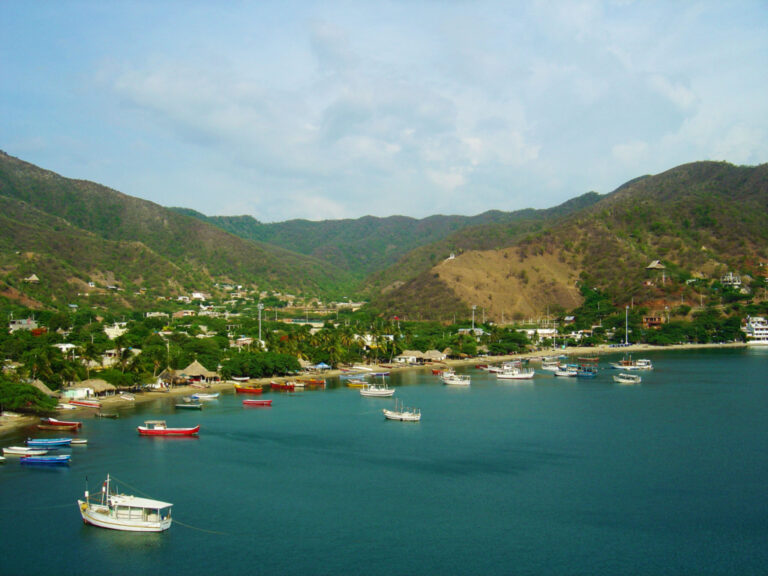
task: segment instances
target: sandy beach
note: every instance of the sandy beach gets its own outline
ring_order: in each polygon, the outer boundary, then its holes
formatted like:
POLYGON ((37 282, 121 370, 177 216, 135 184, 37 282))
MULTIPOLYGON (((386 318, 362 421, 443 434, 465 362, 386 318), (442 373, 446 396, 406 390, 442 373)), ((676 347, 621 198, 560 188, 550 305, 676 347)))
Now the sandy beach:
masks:
MULTIPOLYGON (((618 347, 606 345, 591 347, 570 347, 566 349, 545 349, 519 354, 503 356, 486 356, 463 359, 450 359, 432 365, 451 367, 473 365, 480 363, 492 364, 526 357, 532 361, 547 356, 566 355, 570 357, 587 356, 599 356, 607 354, 635 354, 645 352, 660 352, 686 349, 745 348, 745 343, 725 343, 723 344, 687 344, 664 346, 655 346, 640 344, 618 347)), ((117 395, 100 398, 103 412, 110 412, 133 403, 144 403, 168 396, 188 396, 201 391, 199 387, 187 386, 180 386, 167 391, 147 391, 134 394, 135 401, 126 400, 117 395)), ((15 430, 33 425, 40 421, 40 417, 28 415, 7 416, 3 415, 0 419, 0 437, 13 433, 15 430)), ((79 408, 72 410, 58 410, 56 415, 62 420, 76 420, 90 417, 97 411, 92 408, 79 408)), ((373 364, 365 366, 375 372, 394 372, 406 370, 425 369, 424 365, 379 365, 373 364)), ((319 372, 308 372, 298 377, 299 379, 313 377, 332 378, 353 370, 340 370, 336 369, 319 372)), ((233 390, 235 384, 232 380, 206 384, 205 392, 233 390)), ((249 380, 249 384, 266 385, 273 381, 296 380, 292 377, 275 377, 249 380)))

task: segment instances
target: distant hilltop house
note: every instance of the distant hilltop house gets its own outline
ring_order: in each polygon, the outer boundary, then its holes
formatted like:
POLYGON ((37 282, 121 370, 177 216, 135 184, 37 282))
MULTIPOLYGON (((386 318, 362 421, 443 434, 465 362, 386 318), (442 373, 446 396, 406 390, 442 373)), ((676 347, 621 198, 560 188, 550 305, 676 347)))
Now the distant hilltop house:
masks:
POLYGON ((117 323, 117 322, 110 326, 105 326, 104 331, 109 339, 113 340, 121 336, 127 332, 127 326, 125 322, 117 323))
POLYGON ((665 282, 665 273, 666 267, 662 264, 660 260, 653 260, 647 267, 646 265, 646 270, 651 271, 657 271, 655 272, 661 271, 661 275, 662 283, 663 285, 665 282))
POLYGON ((720 278, 720 283, 725 286, 727 286, 738 289, 742 287, 742 281, 739 275, 729 271, 720 278))
POLYGON ((12 333, 18 330, 28 330, 30 331, 38 329, 38 325, 36 320, 29 318, 25 319, 11 319, 9 326, 9 331, 12 333))

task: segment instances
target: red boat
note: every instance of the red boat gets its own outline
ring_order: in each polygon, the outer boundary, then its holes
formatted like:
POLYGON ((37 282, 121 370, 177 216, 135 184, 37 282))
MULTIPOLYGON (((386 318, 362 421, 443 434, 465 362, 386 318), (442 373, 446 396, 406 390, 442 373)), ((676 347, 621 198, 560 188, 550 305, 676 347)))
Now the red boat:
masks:
POLYGON ((243 399, 243 406, 271 406, 272 402, 272 399, 266 400, 258 399, 243 399))
POLYGON ((431 371, 433 375, 441 375, 443 371, 442 369, 432 369, 431 371))
POLYGON ((261 394, 263 391, 262 387, 258 386, 252 386, 234 383, 235 393, 252 394, 261 394))
POLYGON ((98 401, 86 400, 69 400, 69 404, 76 406, 94 408, 100 408, 102 404, 98 401))
POLYGON ((200 425, 188 428, 171 428, 167 427, 166 422, 157 420, 158 421, 146 421, 144 426, 138 426, 137 428, 140 435, 149 436, 192 436, 197 435, 200 429, 200 425))
POLYGON ((271 388, 274 390, 280 390, 295 391, 295 384, 291 382, 271 382, 271 388))
POLYGON ((49 418, 42 418, 41 420, 42 424, 50 426, 55 426, 65 428, 79 428, 82 426, 82 422, 76 421, 65 421, 59 420, 51 417, 49 418))
POLYGON ((308 387, 317 386, 323 386, 327 385, 325 379, 319 379, 312 378, 308 379, 301 379, 298 381, 304 383, 304 385, 308 387))

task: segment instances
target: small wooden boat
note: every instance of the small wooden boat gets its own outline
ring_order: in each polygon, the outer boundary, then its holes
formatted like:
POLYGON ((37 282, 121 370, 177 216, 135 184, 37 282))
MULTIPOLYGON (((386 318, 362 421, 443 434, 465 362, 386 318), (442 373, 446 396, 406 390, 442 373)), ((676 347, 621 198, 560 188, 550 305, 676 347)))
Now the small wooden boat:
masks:
POLYGON ((180 428, 171 428, 167 427, 166 421, 158 420, 152 420, 150 421, 146 421, 143 426, 138 426, 137 429, 140 435, 147 436, 189 436, 198 435, 200 428, 200 424, 194 427, 180 428))
POLYGON ((74 438, 76 439, 72 439, 71 445, 86 445, 88 442, 88 440, 83 438, 74 438))
POLYGON ((421 417, 421 413, 419 409, 403 407, 402 403, 398 404, 397 399, 394 410, 383 409, 383 413, 386 419, 390 420, 414 422, 420 421, 421 417))
POLYGON ((58 410, 76 410, 77 408, 78 407, 67 403, 66 404, 60 403, 56 406, 57 411, 58 410))
POLYGON ((41 438, 36 439, 28 438, 26 441, 27 447, 47 448, 63 446, 67 446, 71 445, 72 439, 70 438, 51 438, 47 439, 41 438))
POLYGON ((168 529, 172 524, 171 511, 172 504, 165 502, 129 495, 120 494, 112 488, 109 474, 100 491, 100 499, 91 501, 87 485, 83 500, 78 500, 78 506, 84 523, 104 528, 123 531, 140 532, 160 532, 168 529))
POLYGON ((346 386, 352 388, 363 388, 369 384, 365 381, 360 379, 353 379, 346 382, 346 386))
POLYGON ((242 403, 244 407, 245 406, 266 406, 268 407, 272 405, 272 399, 244 399, 242 403))
POLYGON ((21 464, 36 465, 69 465, 71 456, 67 454, 68 455, 53 455, 31 456, 33 455, 22 456, 20 460, 21 464))
POLYGON ((175 406, 178 409, 185 409, 202 410, 203 404, 199 402, 185 401, 186 402, 176 403, 175 406))
POLYGON ((638 384, 642 382, 641 376, 634 374, 620 373, 613 376, 613 380, 618 383, 623 384, 638 384))
POLYGON ((50 417, 51 418, 42 418, 41 421, 42 424, 52 426, 60 426, 64 428, 78 428, 82 427, 82 422, 76 421, 65 421, 50 417))
POLYGON ((124 392, 120 394, 120 398, 127 401, 135 401, 135 396, 132 394, 124 392))
POLYGON ((292 382, 276 382, 272 381, 271 384, 271 388, 274 390, 291 391, 295 391, 295 384, 292 382))
POLYGON ((93 400, 69 400, 69 404, 75 406, 79 407, 96 408, 101 408, 101 402, 93 400))
POLYGON ((237 382, 247 382, 249 379, 250 381, 250 376, 232 376, 231 379, 237 382))
POLYGON ((74 425, 64 426, 60 425, 38 424, 37 428, 41 430, 56 430, 62 432, 76 432, 78 427, 74 425))
POLYGON ((214 393, 196 393, 191 396, 192 400, 206 401, 218 399, 220 392, 214 393))
POLYGON ((12 446, 8 447, 4 447, 2 450, 4 456, 41 456, 47 454, 49 450, 42 448, 34 448, 18 446, 12 446))
POLYGON ((304 383, 303 384, 308 387, 321 387, 326 385, 325 379, 309 378, 311 379, 301 379, 296 382, 304 383))
POLYGON ((99 418, 104 418, 115 419, 119 417, 119 414, 115 412, 106 413, 104 412, 99 412, 94 415, 99 418))
POLYGON ((235 383, 234 388, 236 393, 245 394, 249 394, 253 395, 258 394, 262 394, 263 390, 261 386, 253 385, 247 385, 235 383))

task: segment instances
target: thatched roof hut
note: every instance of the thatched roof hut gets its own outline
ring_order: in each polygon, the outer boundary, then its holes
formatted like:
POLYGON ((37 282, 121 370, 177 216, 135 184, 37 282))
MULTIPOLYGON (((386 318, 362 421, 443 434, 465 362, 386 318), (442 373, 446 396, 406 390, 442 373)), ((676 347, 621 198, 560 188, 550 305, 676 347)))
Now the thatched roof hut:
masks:
POLYGON ((188 378, 195 379, 201 378, 207 380, 219 378, 219 374, 205 368, 199 361, 195 360, 185 368, 179 371, 188 378))
POLYGON ((86 388, 91 388, 96 395, 101 395, 114 394, 117 388, 112 384, 102 379, 88 379, 78 383, 77 387, 86 388))

